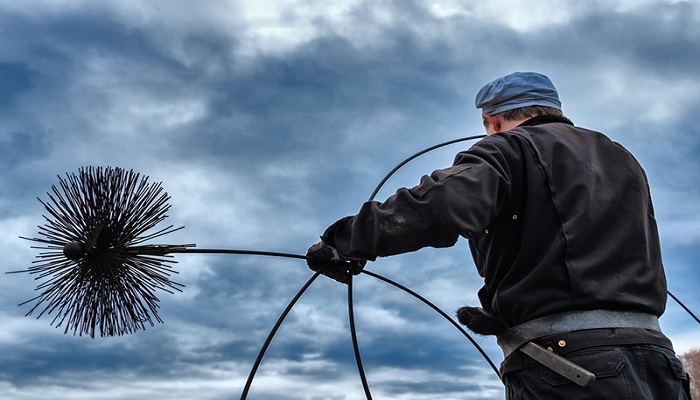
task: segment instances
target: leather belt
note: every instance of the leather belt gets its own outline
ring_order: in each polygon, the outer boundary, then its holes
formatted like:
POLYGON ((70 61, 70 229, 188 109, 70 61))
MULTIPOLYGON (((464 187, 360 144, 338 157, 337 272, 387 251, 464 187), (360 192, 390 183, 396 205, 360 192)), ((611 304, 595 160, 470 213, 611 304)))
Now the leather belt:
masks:
POLYGON ((578 311, 555 314, 528 321, 511 328, 505 333, 499 336, 497 342, 506 357, 518 350, 526 354, 543 365, 576 383, 585 386, 595 381, 595 375, 585 369, 554 353, 532 342, 535 339, 553 334, 593 329, 610 328, 638 328, 659 331, 658 317, 651 314, 636 312, 601 310, 590 310, 588 311, 578 311))

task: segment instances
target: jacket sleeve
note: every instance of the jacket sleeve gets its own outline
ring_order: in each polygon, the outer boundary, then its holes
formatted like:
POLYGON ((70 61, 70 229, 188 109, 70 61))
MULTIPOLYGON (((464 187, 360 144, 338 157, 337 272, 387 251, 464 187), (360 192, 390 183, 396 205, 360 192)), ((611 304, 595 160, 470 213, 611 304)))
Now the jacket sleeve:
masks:
POLYGON ((497 145, 487 138, 476 144, 469 150, 458 154, 453 165, 448 168, 435 171, 429 176, 424 176, 418 185, 412 188, 402 188, 382 203, 374 201, 364 203, 357 215, 341 219, 329 227, 323 235, 323 240, 335 247, 341 255, 351 258, 373 260, 379 257, 410 252, 425 247, 449 247, 455 244, 459 236, 470 238, 479 237, 496 217, 509 192, 510 176, 508 163, 497 145))

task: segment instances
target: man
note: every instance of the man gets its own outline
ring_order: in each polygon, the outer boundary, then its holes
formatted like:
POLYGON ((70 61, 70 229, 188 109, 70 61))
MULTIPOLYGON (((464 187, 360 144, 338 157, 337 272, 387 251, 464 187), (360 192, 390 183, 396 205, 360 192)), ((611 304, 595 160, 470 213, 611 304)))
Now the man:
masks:
POLYGON ((459 310, 458 319, 479 334, 496 334, 505 356, 501 368, 508 399, 689 399, 686 388, 689 380, 667 337, 660 332, 657 318, 664 312, 667 292, 654 213, 645 173, 633 156, 621 146, 600 133, 577 127, 562 114, 558 93, 550 79, 541 74, 517 72, 486 84, 476 95, 476 108, 480 108, 487 137, 456 156, 453 166, 433 172, 412 189, 402 188, 384 202, 365 202, 357 215, 339 220, 326 230, 321 241, 309 249, 309 267, 341 282, 361 271, 365 260, 418 250, 425 246, 446 247, 454 245, 460 235, 468 239, 477 270, 484 280, 479 296, 482 308, 468 307, 459 310))

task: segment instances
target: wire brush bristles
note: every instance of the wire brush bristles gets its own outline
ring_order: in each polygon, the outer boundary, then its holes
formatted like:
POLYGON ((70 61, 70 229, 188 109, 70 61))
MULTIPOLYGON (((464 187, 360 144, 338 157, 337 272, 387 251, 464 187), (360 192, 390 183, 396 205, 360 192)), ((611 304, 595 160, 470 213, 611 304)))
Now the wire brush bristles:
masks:
POLYGON ((53 185, 47 201, 39 200, 49 214, 44 215, 45 224, 39 227, 38 238, 21 238, 42 244, 31 248, 46 250, 36 256, 35 265, 22 271, 37 275, 36 280, 46 280, 35 288, 42 293, 21 305, 37 300, 27 316, 43 307, 38 316, 55 314, 51 325, 61 326, 65 324, 65 332, 94 337, 97 330, 101 336, 117 336, 145 329, 147 323, 154 327, 154 320, 163 323, 157 312, 159 300, 155 294, 159 289, 168 292, 181 291, 182 285, 169 279, 174 272, 169 264, 176 263, 167 253, 172 250, 188 248, 195 245, 140 245, 144 242, 181 229, 171 225, 153 232, 149 232, 167 217, 169 195, 163 191, 160 183, 150 183, 147 177, 119 168, 86 167, 80 169, 78 175, 68 173, 64 179, 59 176, 59 187, 53 185))

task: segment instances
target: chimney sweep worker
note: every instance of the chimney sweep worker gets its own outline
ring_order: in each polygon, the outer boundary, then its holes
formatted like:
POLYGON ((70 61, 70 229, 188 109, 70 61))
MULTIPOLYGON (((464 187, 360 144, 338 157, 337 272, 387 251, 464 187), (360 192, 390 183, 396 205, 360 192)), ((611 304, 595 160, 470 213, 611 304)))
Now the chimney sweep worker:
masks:
POLYGON ((479 335, 496 335, 505 357, 500 367, 508 400, 551 399, 636 399, 673 400, 690 399, 687 376, 668 339, 659 329, 658 318, 665 310, 667 291, 656 223, 646 175, 633 154, 601 133, 578 127, 563 115, 557 91, 548 77, 534 72, 517 72, 488 83, 476 95, 475 106, 480 109, 487 136, 467 150, 457 154, 452 167, 435 171, 413 188, 401 188, 384 202, 366 201, 357 214, 334 222, 307 252, 309 268, 344 283, 349 275, 360 273, 366 260, 415 251, 427 246, 440 248, 453 246, 460 236, 468 239, 473 260, 484 283, 478 294, 482 307, 464 307, 457 312, 458 320, 479 335))

